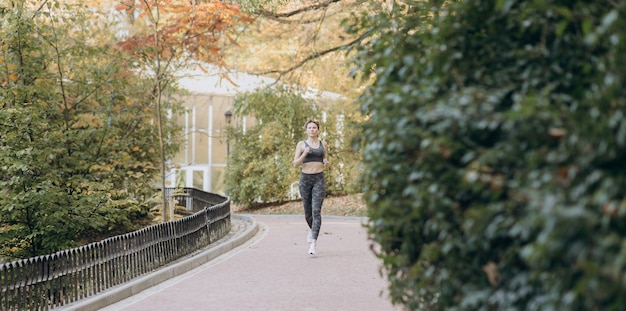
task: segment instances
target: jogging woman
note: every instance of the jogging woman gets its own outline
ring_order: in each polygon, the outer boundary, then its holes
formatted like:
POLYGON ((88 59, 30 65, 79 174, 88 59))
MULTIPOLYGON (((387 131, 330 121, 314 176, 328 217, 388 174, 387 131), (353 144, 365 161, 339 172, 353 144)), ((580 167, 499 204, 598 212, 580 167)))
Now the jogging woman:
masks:
POLYGON ((326 190, 326 184, 324 176, 324 169, 329 163, 326 157, 326 153, 325 146, 319 138, 320 128, 319 120, 308 119, 304 125, 305 131, 308 137, 305 141, 300 141, 296 146, 293 165, 296 167, 302 166, 299 184, 299 189, 303 204, 305 219, 310 229, 307 238, 310 245, 308 253, 312 255, 316 254, 316 245, 320 230, 322 220, 321 217, 321 210, 326 190))

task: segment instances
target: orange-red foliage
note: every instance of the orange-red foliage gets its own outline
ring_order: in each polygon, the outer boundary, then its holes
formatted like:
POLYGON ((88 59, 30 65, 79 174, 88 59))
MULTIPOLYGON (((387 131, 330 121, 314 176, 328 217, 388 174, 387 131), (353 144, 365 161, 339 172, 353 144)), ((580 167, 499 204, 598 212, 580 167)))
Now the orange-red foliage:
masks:
POLYGON ((114 8, 118 11, 122 12, 136 19, 145 19, 147 25, 154 25, 158 7, 158 33, 154 34, 154 28, 149 27, 145 30, 118 42, 119 48, 132 53, 139 53, 148 58, 154 58, 157 54, 161 57, 188 57, 205 62, 221 64, 222 58, 220 44, 225 44, 220 39, 224 36, 230 40, 229 32, 240 23, 247 23, 254 20, 240 10, 240 6, 228 4, 216 0, 202 1, 202 3, 193 4, 188 0, 148 0, 144 1, 124 0, 114 8))

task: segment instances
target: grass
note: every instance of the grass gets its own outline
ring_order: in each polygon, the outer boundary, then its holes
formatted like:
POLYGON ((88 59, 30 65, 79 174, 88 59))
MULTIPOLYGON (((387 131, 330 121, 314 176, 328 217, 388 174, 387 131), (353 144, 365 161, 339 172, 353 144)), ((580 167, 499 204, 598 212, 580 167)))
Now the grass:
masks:
MULTIPOLYGON (((361 194, 354 194, 356 195, 351 195, 336 197, 329 197, 325 198, 322 208, 322 215, 338 216, 361 217, 367 217, 367 210, 361 194)), ((252 207, 233 205, 231 208, 234 213, 261 214, 272 215, 292 215, 303 214, 302 203, 300 200, 276 204, 268 204, 256 205, 252 207)))

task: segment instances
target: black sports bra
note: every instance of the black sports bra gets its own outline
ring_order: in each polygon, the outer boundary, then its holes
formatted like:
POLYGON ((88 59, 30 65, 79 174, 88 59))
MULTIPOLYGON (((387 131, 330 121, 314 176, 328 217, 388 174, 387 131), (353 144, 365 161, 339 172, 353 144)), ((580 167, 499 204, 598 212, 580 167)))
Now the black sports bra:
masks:
POLYGON ((310 148, 309 152, 305 157, 303 161, 303 163, 314 162, 318 162, 323 163, 324 155, 324 151, 325 153, 324 147, 321 141, 320 140, 320 144, 318 148, 313 148, 309 145, 308 145, 306 141, 303 141, 305 145, 305 146, 310 148))

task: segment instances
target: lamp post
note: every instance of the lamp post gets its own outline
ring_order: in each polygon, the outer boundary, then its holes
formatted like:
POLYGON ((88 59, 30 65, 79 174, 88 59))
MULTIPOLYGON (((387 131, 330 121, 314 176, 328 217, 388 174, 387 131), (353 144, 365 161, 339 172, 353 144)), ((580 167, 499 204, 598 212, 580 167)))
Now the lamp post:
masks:
MULTIPOLYGON (((224 113, 226 124, 227 122, 227 126, 230 126, 232 118, 232 114, 231 110, 228 110, 224 113)), ((227 136, 227 158, 229 155, 229 144, 228 133, 227 136)))

